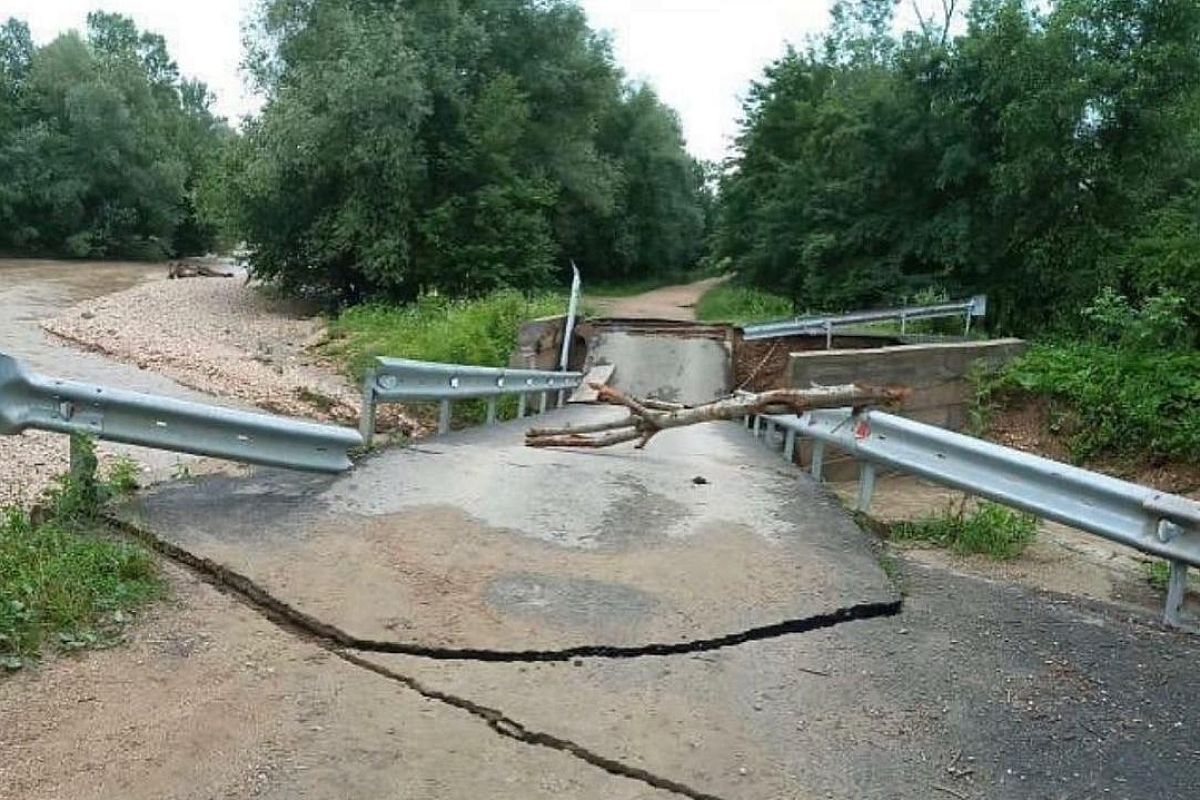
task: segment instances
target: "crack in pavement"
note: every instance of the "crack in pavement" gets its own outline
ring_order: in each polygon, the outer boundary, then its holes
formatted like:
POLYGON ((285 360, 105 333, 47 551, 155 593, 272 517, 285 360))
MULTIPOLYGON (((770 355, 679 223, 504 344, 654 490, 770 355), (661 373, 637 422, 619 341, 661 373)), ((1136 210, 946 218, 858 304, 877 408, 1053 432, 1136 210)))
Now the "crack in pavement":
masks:
POLYGON ((540 731, 532 731, 498 710, 455 695, 431 689, 413 678, 380 665, 353 652, 326 645, 327 650, 347 662, 399 683, 429 699, 444 703, 481 719, 498 735, 529 745, 543 747, 565 753, 614 775, 642 782, 650 786, 696 800, 723 800, 718 796, 704 792, 677 781, 662 777, 643 769, 601 755, 573 741, 540 731))
POLYGON ((573 741, 541 731, 530 730, 501 711, 464 698, 427 687, 414 678, 367 659, 361 653, 396 654, 443 660, 517 663, 563 661, 584 657, 622 659, 704 652, 761 640, 832 627, 846 622, 897 615, 902 609, 902 599, 853 605, 830 612, 751 629, 714 638, 677 643, 630 646, 588 645, 550 651, 514 651, 425 647, 410 643, 374 640, 357 637, 301 611, 276 597, 246 576, 208 558, 193 553, 129 522, 110 515, 108 519, 118 530, 137 539, 170 560, 189 569, 204 582, 243 603, 280 628, 327 651, 342 660, 400 684, 426 698, 454 707, 483 720, 497 734, 526 744, 560 751, 610 773, 697 800, 718 800, 722 798, 597 753, 573 741))

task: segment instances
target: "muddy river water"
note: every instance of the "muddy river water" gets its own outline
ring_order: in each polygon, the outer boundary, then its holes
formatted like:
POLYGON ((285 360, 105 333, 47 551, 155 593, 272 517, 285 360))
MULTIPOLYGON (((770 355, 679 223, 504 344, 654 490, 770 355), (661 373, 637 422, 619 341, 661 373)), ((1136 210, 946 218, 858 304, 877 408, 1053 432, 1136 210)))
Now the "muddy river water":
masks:
MULTIPOLYGON (((166 280, 167 267, 163 264, 53 261, 0 259, 0 353, 14 357, 29 370, 47 375, 128 390, 165 395, 188 400, 214 402, 212 398, 185 387, 168 378, 70 345, 42 331, 41 323, 63 313, 75 303, 128 289, 147 281, 166 280)), ((66 441, 58 435, 28 432, 21 437, 0 437, 0 455, 10 462, 30 459, 33 466, 57 470, 65 466, 66 441), (43 463, 53 457, 54 464, 43 463)), ((106 443, 100 448, 104 452, 128 454, 142 464, 155 479, 171 473, 181 463, 194 470, 199 459, 179 454, 106 443)), ((12 470, 0 469, 0 483, 26 479, 25 474, 14 463, 12 470)), ((0 491, 0 500, 10 500, 16 493, 8 486, 9 491, 0 491)))

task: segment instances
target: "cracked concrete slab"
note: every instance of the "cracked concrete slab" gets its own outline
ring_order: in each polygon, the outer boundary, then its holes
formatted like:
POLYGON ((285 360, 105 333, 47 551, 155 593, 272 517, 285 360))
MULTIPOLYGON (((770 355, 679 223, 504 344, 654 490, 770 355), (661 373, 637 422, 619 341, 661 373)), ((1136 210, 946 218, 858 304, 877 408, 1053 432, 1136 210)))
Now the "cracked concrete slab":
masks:
POLYGON ((445 800, 507 799, 668 800, 679 795, 595 767, 567 752, 523 743, 498 733, 478 717, 372 673, 277 628, 253 610, 171 568, 174 598, 140 624, 127 647, 89 653, 84 659, 62 658, 0 682, 0 797, 4 800, 172 800, 258 797, 270 800, 370 798, 445 800))
POLYGON ((572 407, 552 415, 469 431, 375 454, 349 475, 326 479, 260 469, 248 477, 206 479, 156 488, 129 511, 137 524, 182 547, 243 574, 286 603, 357 636, 446 648, 551 650, 590 645, 633 646, 702 640, 895 596, 862 533, 827 492, 759 447, 732 424, 696 426, 662 434, 644 452, 625 448, 599 452, 546 451, 523 447, 523 430, 532 423, 592 420, 621 411, 572 407))
POLYGON ((901 617, 850 623, 827 630, 761 641, 713 652, 666 657, 531 664, 447 663, 405 656, 367 655, 443 691, 461 692, 484 704, 499 704, 513 718, 723 798, 837 798, 841 800, 927 800, 934 797, 1004 800, 1116 797, 1137 800, 1191 797, 1200 781, 1200 751, 1194 746, 1200 727, 1193 701, 1200 683, 1193 667, 1200 653, 1196 638, 1124 619, 1118 609, 917 567, 906 567, 909 596, 901 617))

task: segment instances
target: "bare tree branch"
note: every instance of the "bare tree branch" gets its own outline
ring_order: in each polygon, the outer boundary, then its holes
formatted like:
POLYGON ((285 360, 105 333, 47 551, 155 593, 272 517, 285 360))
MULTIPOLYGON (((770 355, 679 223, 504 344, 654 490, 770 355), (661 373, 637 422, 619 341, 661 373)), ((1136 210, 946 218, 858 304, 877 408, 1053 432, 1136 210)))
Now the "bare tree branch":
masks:
POLYGON ((592 383, 600 401, 629 408, 631 415, 623 420, 557 429, 535 428, 527 431, 526 444, 532 447, 578 447, 599 448, 636 440, 638 449, 643 448, 656 434, 668 429, 714 421, 738 419, 749 415, 799 413, 817 408, 874 405, 891 405, 902 401, 909 393, 908 388, 849 385, 803 389, 780 389, 754 394, 744 394, 726 398, 696 407, 675 407, 670 410, 655 410, 645 401, 631 397, 614 388, 597 383, 592 383))
POLYGON ((940 43, 943 47, 947 43, 956 7, 957 0, 941 0, 944 14, 943 28, 941 36, 940 43))
POLYGON ((926 39, 932 39, 930 27, 931 19, 927 20, 921 12, 919 0, 911 0, 912 9, 918 21, 919 26, 926 39))

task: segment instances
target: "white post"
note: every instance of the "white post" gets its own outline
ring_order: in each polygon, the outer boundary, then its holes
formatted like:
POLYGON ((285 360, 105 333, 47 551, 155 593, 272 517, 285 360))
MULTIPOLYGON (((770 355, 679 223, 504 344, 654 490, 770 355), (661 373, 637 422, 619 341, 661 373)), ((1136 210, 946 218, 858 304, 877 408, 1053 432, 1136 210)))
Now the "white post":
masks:
MULTIPOLYGON (((560 371, 566 372, 568 369, 571 343, 575 326, 581 287, 581 279, 580 272, 572 259, 573 280, 564 330, 562 346, 559 364, 560 371)), ((560 390, 557 395, 559 408, 564 406, 565 390, 560 390)))

